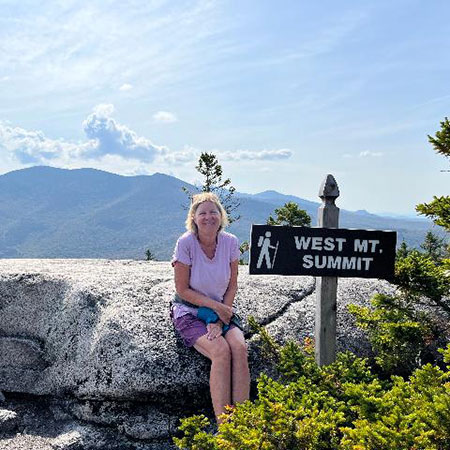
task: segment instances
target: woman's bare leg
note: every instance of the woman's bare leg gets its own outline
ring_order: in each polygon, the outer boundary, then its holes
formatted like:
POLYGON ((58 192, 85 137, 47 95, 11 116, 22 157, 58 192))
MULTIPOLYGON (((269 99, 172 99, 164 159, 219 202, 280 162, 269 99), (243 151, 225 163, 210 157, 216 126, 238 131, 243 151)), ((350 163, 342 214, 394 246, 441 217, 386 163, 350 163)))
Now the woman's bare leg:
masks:
POLYGON ((211 360, 210 381, 210 389, 212 402, 217 422, 220 423, 219 416, 225 412, 225 406, 231 404, 231 355, 230 348, 226 340, 221 336, 210 341, 205 334, 196 340, 194 348, 202 354, 211 360))
POLYGON ((250 378, 248 362, 248 355, 247 346, 242 331, 236 327, 228 331, 225 336, 225 339, 231 350, 232 374, 232 398, 233 404, 239 403, 249 399, 250 383, 250 378))

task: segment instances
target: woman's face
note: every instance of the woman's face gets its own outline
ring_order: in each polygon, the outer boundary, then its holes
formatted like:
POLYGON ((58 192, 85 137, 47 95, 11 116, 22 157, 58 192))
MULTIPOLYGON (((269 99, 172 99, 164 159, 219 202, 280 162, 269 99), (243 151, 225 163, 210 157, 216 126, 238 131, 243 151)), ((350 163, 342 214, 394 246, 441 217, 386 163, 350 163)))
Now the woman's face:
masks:
POLYGON ((202 203, 198 206, 196 211, 194 215, 194 221, 199 231, 209 233, 217 232, 219 230, 221 223, 221 215, 219 210, 213 202, 207 201, 202 203))

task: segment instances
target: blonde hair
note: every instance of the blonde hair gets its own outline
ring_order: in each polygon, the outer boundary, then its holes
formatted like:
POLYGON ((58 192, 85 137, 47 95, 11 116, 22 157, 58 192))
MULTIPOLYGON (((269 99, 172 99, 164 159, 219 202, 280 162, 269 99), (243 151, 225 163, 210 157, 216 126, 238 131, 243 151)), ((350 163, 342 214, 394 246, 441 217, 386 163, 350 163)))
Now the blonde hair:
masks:
POLYGON ((228 216, 218 197, 214 194, 210 192, 203 192, 193 196, 190 208, 185 222, 187 230, 192 232, 198 235, 198 230, 197 226, 194 221, 194 217, 199 205, 205 202, 213 202, 219 211, 221 218, 221 223, 218 231, 220 231, 224 228, 229 224, 228 216))

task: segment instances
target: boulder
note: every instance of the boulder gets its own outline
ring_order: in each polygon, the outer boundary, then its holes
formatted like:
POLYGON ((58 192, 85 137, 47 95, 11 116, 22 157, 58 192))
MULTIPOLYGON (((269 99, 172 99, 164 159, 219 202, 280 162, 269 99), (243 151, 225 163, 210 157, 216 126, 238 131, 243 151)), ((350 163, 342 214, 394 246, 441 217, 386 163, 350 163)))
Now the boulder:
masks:
POLYGON ((13 411, 6 409, 0 409, 0 433, 10 432, 16 429, 18 425, 18 421, 17 414, 13 411))
MULTIPOLYGON (((113 260, 0 260, 0 390, 66 399, 73 416, 88 422, 114 426, 121 432, 134 439, 159 440, 174 434, 179 417, 199 410, 210 404, 208 382, 209 362, 194 350, 185 348, 174 332, 169 315, 169 309, 174 293, 173 270, 168 262, 113 260)), ((238 311, 245 317, 252 315, 280 341, 312 337, 314 333, 315 280, 311 277, 249 276, 247 266, 241 266, 236 304, 238 311)), ((366 355, 369 347, 346 310, 347 303, 366 304, 375 292, 393 293, 393 286, 378 280, 340 279, 338 293, 338 350, 349 349, 366 355)), ((253 380, 262 368, 251 334, 247 329, 253 380)), ((79 431, 71 431, 60 444, 77 447, 79 431)))

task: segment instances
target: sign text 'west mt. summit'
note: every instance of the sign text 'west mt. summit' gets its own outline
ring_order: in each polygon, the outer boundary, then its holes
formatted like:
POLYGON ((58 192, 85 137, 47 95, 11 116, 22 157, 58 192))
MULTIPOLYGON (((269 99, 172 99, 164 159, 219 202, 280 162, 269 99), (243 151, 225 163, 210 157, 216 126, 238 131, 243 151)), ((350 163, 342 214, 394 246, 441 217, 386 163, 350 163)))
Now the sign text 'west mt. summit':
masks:
POLYGON ((333 228, 288 227, 281 226, 253 225, 251 233, 250 260, 250 274, 306 275, 317 276, 357 277, 370 278, 391 278, 394 273, 396 238, 396 231, 362 230, 333 228))

